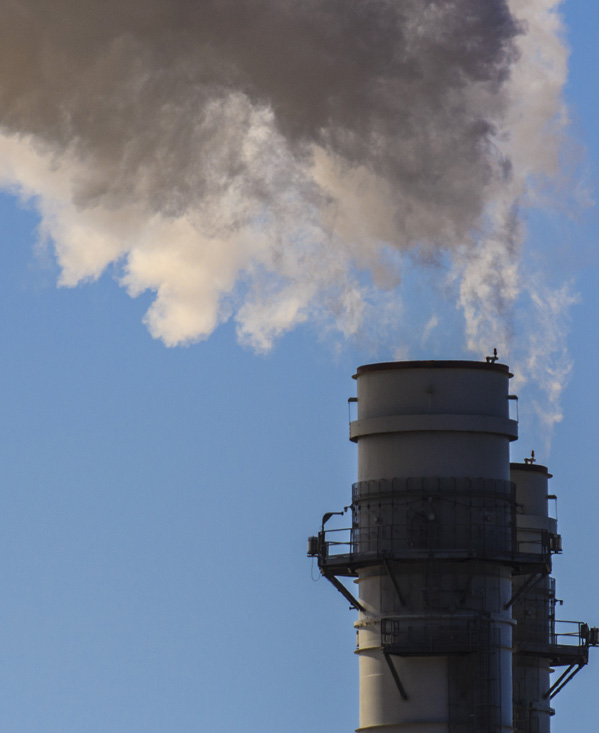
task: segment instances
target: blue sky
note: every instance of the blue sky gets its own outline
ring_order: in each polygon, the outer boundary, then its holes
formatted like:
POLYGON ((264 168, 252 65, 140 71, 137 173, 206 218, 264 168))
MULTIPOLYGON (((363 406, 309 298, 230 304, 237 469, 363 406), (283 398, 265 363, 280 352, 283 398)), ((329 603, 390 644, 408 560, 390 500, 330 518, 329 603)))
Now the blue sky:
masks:
MULTIPOLYGON (((354 656, 353 614, 343 599, 313 570, 305 556, 305 539, 316 530, 323 512, 348 504, 355 473, 354 447, 347 439, 347 398, 355 393, 351 375, 358 364, 391 358, 392 346, 370 353, 349 345, 339 353, 308 324, 281 339, 269 354, 260 357, 237 344, 232 324, 222 325, 206 343, 168 350, 140 324, 150 298, 130 299, 109 272, 97 282, 72 289, 56 288, 57 268, 50 254, 36 252, 36 211, 5 194, 0 199, 4 260, 0 275, 3 322, 0 393, 0 455, 4 487, 0 516, 0 647, 2 651, 0 729, 12 733, 144 733, 236 730, 345 733, 357 726, 357 661, 354 656)), ((568 342, 574 368, 562 401, 564 419, 556 428, 550 457, 542 454, 539 435, 522 435, 513 452, 519 461, 534 448, 553 473, 565 553, 554 562, 562 617, 599 624, 599 588, 595 579, 599 414, 597 315, 599 308, 596 208, 570 217, 558 212, 530 218, 530 240, 549 238, 557 269, 572 277, 580 302, 572 308, 568 342)), ((599 67, 599 10, 596 3, 570 0, 564 5, 572 51, 570 79, 566 92, 573 116, 573 130, 584 151, 583 170, 595 192, 599 163, 599 134, 596 72, 599 67)), ((599 655, 557 698, 553 732, 594 733, 599 712, 599 655)))

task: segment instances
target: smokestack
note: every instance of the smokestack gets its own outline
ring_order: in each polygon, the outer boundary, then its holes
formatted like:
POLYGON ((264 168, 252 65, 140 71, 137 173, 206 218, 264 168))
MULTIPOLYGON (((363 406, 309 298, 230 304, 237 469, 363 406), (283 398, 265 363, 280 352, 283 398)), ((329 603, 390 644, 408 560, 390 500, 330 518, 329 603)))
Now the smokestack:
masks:
POLYGON ((546 467, 532 463, 511 464, 510 473, 516 488, 517 517, 516 538, 518 553, 531 555, 531 562, 523 565, 524 573, 513 576, 514 600, 512 611, 516 624, 514 630, 513 680, 514 696, 514 723, 517 730, 534 730, 540 733, 548 733, 550 729, 550 717, 553 713, 550 704, 550 677, 552 662, 549 652, 555 635, 555 581, 549 576, 550 565, 542 563, 535 565, 533 557, 546 554, 552 544, 555 551, 561 548, 561 539, 557 532, 557 521, 549 516, 548 481, 551 477, 546 467))
POLYGON ((357 631, 360 683, 360 731, 375 730, 381 733, 482 733, 549 733, 550 699, 588 662, 588 648, 598 643, 598 631, 580 623, 569 624, 571 633, 564 635, 556 624, 554 582, 550 575, 552 554, 561 551, 561 539, 548 510, 547 469, 532 462, 509 465, 509 444, 518 438, 517 421, 510 419, 509 368, 491 358, 486 362, 458 361, 393 362, 363 366, 357 369, 357 419, 350 423, 350 438, 358 447, 358 481, 353 485, 350 529, 331 529, 333 513, 324 514, 320 534, 309 541, 309 556, 316 557, 322 573, 358 611, 357 631), (551 686, 549 677, 553 666, 566 666, 564 674, 551 686), (358 593, 350 592, 340 578, 356 578, 358 593))

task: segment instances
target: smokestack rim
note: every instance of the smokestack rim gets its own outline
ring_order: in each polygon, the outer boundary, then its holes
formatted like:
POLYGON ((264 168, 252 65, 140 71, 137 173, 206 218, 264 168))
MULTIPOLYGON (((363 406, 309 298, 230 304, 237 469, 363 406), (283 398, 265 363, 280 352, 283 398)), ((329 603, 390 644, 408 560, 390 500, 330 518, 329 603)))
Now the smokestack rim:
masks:
POLYGON ((550 478, 554 477, 549 472, 547 467, 541 464, 531 464, 527 463, 511 462, 510 465, 510 471, 524 471, 540 473, 550 478))
POLYGON ((478 369, 498 372, 507 375, 510 379, 514 375, 509 371, 509 367, 504 364, 462 360, 425 360, 423 361, 409 361, 383 362, 363 365, 356 368, 356 372, 353 376, 353 379, 357 379, 364 374, 377 371, 387 371, 405 369, 449 369, 453 368, 458 369, 478 369))

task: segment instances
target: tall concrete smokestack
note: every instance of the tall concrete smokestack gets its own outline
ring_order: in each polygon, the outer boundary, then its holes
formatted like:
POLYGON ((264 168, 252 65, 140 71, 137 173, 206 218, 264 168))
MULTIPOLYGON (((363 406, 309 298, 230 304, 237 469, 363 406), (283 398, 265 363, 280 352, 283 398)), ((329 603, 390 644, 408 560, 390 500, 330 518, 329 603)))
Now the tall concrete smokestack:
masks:
POLYGON ((357 369, 357 419, 350 424, 350 439, 358 445, 358 482, 352 487, 352 525, 346 532, 326 526, 334 513, 325 513, 319 535, 310 539, 308 554, 317 558, 321 571, 360 613, 356 623, 360 681, 360 730, 384 733, 507 733, 548 733, 551 697, 588 661, 588 647, 598 642, 596 630, 576 623, 572 636, 557 638, 551 556, 562 549, 555 521, 548 516, 547 469, 531 463, 509 465, 509 443, 517 438, 517 421, 510 419, 509 368, 490 358, 486 362, 454 361, 399 362, 367 365, 357 369), (552 666, 566 664, 567 670, 552 688, 549 678, 552 666), (357 598, 339 578, 356 578, 357 598))

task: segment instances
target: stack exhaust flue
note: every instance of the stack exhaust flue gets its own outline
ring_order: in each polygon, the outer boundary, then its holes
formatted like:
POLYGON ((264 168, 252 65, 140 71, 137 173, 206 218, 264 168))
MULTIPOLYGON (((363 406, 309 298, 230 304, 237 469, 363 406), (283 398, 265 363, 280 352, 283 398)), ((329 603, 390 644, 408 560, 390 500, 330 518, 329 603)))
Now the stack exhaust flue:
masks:
POLYGON ((350 439, 358 445, 358 481, 353 485, 350 528, 338 529, 328 522, 337 512, 325 513, 319 535, 310 539, 308 555, 318 558, 319 569, 360 613, 356 625, 360 681, 360 730, 384 733, 549 733, 550 699, 588 660, 588 647, 597 643, 597 630, 573 623, 564 637, 556 625, 554 582, 550 575, 552 553, 561 551, 561 539, 548 510, 547 469, 533 463, 509 464, 509 443, 517 438, 517 421, 510 419, 509 368, 490 359, 486 362, 456 361, 397 362, 367 365, 357 369, 357 419, 350 423, 350 439), (557 665, 566 665, 566 672, 551 686, 550 671, 557 665), (356 578, 358 593, 349 590, 340 578, 356 578))

